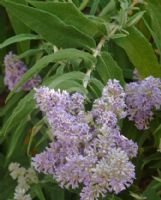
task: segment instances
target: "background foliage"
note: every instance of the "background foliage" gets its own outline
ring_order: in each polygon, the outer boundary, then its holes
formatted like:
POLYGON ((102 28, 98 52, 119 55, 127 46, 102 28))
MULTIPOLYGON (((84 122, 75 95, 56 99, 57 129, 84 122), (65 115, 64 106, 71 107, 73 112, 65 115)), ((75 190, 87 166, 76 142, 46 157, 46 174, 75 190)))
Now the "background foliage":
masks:
MULTIPOLYGON (((125 82, 132 81, 133 71, 136 67, 142 79, 150 75, 161 78, 161 61, 160 57, 161 51, 161 0, 95 0, 91 1, 87 0, 71 0, 67 1, 59 0, 49 0, 45 1, 29 0, 0 0, 0 114, 0 200, 12 199, 15 186, 15 182, 10 178, 8 170, 8 164, 12 162, 19 162, 24 166, 29 167, 32 155, 41 151, 48 142, 48 130, 40 113, 36 107, 33 97, 33 90, 27 93, 23 92, 16 92, 16 90, 35 74, 39 73, 43 79, 42 85, 57 89, 58 88, 70 91, 79 91, 88 97, 89 102, 100 96, 103 87, 109 78, 115 78, 119 80, 123 86, 125 82), (13 91, 9 93, 3 82, 4 76, 4 70, 3 59, 5 54, 11 50, 16 53, 28 65, 29 69, 16 86, 13 91), (82 86, 87 84, 87 88, 82 86)), ((161 113, 157 111, 149 129, 145 131, 138 131, 133 124, 124 120, 122 124, 122 132, 129 138, 137 142, 139 146, 138 156, 134 162, 136 166, 136 180, 130 188, 117 196, 111 195, 107 196, 106 200, 130 200, 134 199, 141 200, 145 199, 150 200, 161 200, 161 155, 158 151, 160 143, 161 133, 161 113)), ((33 199, 48 200, 75 200, 80 198, 74 190, 70 192, 60 189, 51 177, 39 175, 40 182, 32 187, 31 192, 33 199)))

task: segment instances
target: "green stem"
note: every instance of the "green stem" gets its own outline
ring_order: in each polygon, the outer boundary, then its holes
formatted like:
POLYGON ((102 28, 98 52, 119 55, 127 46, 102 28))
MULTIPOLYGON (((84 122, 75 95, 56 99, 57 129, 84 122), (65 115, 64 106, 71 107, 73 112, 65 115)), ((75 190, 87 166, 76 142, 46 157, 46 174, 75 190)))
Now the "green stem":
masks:
MULTIPOLYGON (((86 89, 87 88, 91 75, 92 72, 95 68, 96 67, 94 63, 91 67, 86 73, 85 77, 83 81, 83 85, 86 89)), ((103 36, 102 38, 98 44, 95 50, 94 51, 93 55, 95 58, 99 55, 102 48, 106 40, 105 36, 104 38, 103 36)))

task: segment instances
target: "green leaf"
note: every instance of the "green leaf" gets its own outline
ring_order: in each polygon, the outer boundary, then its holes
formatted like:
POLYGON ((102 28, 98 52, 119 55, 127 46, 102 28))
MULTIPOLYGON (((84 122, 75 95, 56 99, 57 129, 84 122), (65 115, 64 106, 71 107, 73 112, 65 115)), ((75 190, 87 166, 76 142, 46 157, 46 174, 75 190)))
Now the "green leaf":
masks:
MULTIPOLYGON (((0 22, 0 31, 1 29, 0 34, 0 42, 3 42, 8 36, 8 31, 6 29, 6 15, 5 15, 6 13, 4 8, 0 6, 0 17, 1 15, 0 22)), ((6 49, 3 49, 3 52, 1 49, 0 54, 0 65, 2 65, 4 56, 6 53, 6 49)), ((2 89, 3 91, 3 85, 0 80, 0 93, 2 89)))
POLYGON ((91 91, 89 92, 93 93, 94 98, 99 98, 101 96, 102 92, 102 90, 104 86, 101 81, 100 81, 97 79, 92 77, 90 80, 89 84, 89 88, 91 91))
POLYGON ((91 15, 95 15, 96 12, 99 4, 100 2, 100 0, 96 0, 94 1, 93 2, 93 3, 91 7, 90 14, 91 15))
POLYGON ((69 77, 72 77, 68 75, 70 74, 65 74, 59 77, 48 86, 52 88, 66 90, 70 92, 79 92, 83 94, 87 94, 87 90, 80 84, 77 82, 73 80, 69 80, 72 79, 69 77), (63 80, 63 79, 67 79, 68 80, 63 80))
POLYGON ((99 199, 102 200, 122 200, 122 199, 112 194, 113 195, 109 194, 108 193, 107 197, 99 199))
POLYGON ((161 178, 157 177, 153 177, 154 179, 155 180, 159 182, 160 184, 161 182, 161 178))
POLYGON ((7 39, 2 43, 0 45, 0 49, 1 49, 10 45, 14 43, 15 43, 28 40, 34 40, 41 39, 41 37, 36 35, 30 34, 18 34, 20 35, 16 35, 11 37, 7 39))
POLYGON ((152 181, 148 186, 144 192, 143 194, 146 198, 146 200, 155 200, 153 199, 157 200, 161 200, 161 199, 158 193, 161 187, 161 186, 160 182, 158 185, 158 181, 152 181))
POLYGON ((145 165, 146 165, 153 161, 159 161, 160 159, 160 153, 158 152, 154 154, 151 154, 150 156, 143 160, 142 164, 141 169, 143 169, 145 165))
POLYGON ((19 82, 12 91, 9 95, 7 99, 7 100, 11 98, 11 97, 20 86, 22 85, 35 74, 39 73, 40 71, 50 63, 58 61, 74 59, 78 59, 79 58, 83 59, 87 62, 94 62, 95 59, 88 53, 75 49, 64 49, 59 51, 54 54, 49 55, 45 56, 37 61, 35 65, 31 68, 24 74, 19 82))
POLYGON ((11 136, 8 150, 6 157, 6 164, 5 162, 6 166, 10 161, 10 159, 14 153, 18 143, 20 139, 21 136, 22 138, 23 134, 24 129, 25 131, 26 125, 26 121, 28 120, 24 119, 23 119, 21 123, 19 123, 15 130, 13 132, 11 136))
MULTIPOLYGON (((15 17, 14 12, 12 9, 8 10, 10 9, 6 9, 7 13, 8 13, 9 17, 10 20, 15 33, 18 34, 23 34, 30 33, 30 29, 20 20, 20 16, 16 16, 15 17)), ((20 52, 23 52, 27 50, 27 48, 28 50, 30 46, 30 42, 28 41, 23 41, 25 42, 20 42, 19 47, 20 45, 20 52)), ((15 3, 19 3, 25 5, 26 5, 26 1, 24 0, 13 0, 11 1, 15 3)))
POLYGON ((42 127, 44 123, 44 119, 43 118, 40 120, 33 126, 29 140, 27 148, 27 155, 30 156, 30 151, 33 140, 36 135, 42 127))
POLYGON ((8 131, 10 131, 14 126, 15 128, 17 124, 21 123, 21 121, 22 121, 32 112, 35 107, 35 103, 33 99, 33 91, 31 91, 31 92, 27 94, 24 98, 21 99, 17 105, 8 119, 7 119, 2 128, 2 129, 1 133, 4 137, 8 131))
POLYGON ((21 59, 35 55, 38 53, 39 53, 43 52, 43 48, 39 48, 37 49, 30 49, 19 55, 18 56, 19 59, 21 59))
POLYGON ((57 46, 66 48, 69 47, 82 47, 91 48, 95 47, 95 41, 90 37, 86 35, 78 30, 73 26, 65 24, 63 21, 53 14, 50 13, 42 10, 19 4, 10 2, 11 1, 6 1, 2 4, 9 10, 14 10, 14 15, 18 17, 23 23, 39 34, 45 39, 50 42, 57 46))
POLYGON ((114 10, 116 5, 116 1, 114 0, 110 0, 103 9, 100 13, 99 16, 104 18, 107 19, 109 18, 109 14, 114 10))
POLYGON ((74 72, 69 72, 60 76, 59 76, 51 81, 48 85, 49 87, 54 88, 58 85, 63 81, 70 80, 75 80, 83 82, 82 81, 85 75, 84 73, 77 71, 72 71, 74 72))
POLYGON ((115 39, 115 42, 121 47, 125 50, 129 58, 132 63, 137 69, 138 70, 141 77, 144 78, 151 75, 155 77, 161 77, 161 69, 160 65, 159 65, 156 57, 151 45, 150 44, 147 40, 142 34, 143 33, 139 32, 136 28, 129 28, 128 31, 129 31, 129 35, 127 37, 123 38, 115 39))
POLYGON ((66 90, 70 92, 76 92, 76 91, 81 93, 85 95, 87 94, 87 90, 82 86, 82 82, 85 75, 84 73, 77 71, 72 71, 74 72, 69 72, 65 74, 63 74, 57 77, 52 78, 49 80, 44 81, 44 84, 42 85, 45 85, 52 89, 52 88, 57 89, 66 90))
POLYGON ((9 117, 11 112, 12 112, 13 109, 20 99, 24 94, 25 93, 21 92, 17 94, 7 102, 7 104, 0 109, 0 117, 5 115, 5 117, 9 117))
POLYGON ((0 35, 0 41, 1 43, 4 39, 5 41, 6 36, 6 32, 5 28, 6 24, 5 13, 5 9, 2 7, 0 7, 1 18, 0 23, 0 30, 1 28, 0 35))
POLYGON ((103 81, 105 84, 108 80, 109 79, 115 79, 119 80, 121 84, 124 84, 124 80, 121 68, 119 67, 110 54, 106 52, 102 52, 98 59, 98 62, 96 66, 96 70, 98 73, 100 77, 103 81))
POLYGON ((148 6, 151 2, 152 3, 156 5, 161 6, 161 1, 159 0, 148 0, 148 6))
MULTIPOLYGON (((4 76, 0 75, 0 93, 2 93, 5 88, 4 81, 4 76)), ((2 109, 4 108, 0 108, 0 110, 2 109)), ((0 115, 1 117, 1 112, 0 115)))
POLYGON ((123 70, 124 78, 129 79, 131 79, 133 75, 133 71, 134 67, 133 66, 129 60, 127 55, 125 51, 120 47, 112 41, 111 41, 110 45, 108 47, 109 50, 111 55, 112 55, 113 59, 117 62, 118 66, 123 70))
POLYGON ((102 90, 104 86, 101 81, 97 79, 92 77, 90 80, 90 83, 93 83, 97 89, 98 89, 101 94, 102 92, 102 90))
POLYGON ((94 36, 101 31, 103 31, 105 34, 106 32, 104 26, 99 23, 94 22, 89 19, 79 11, 79 9, 72 3, 68 3, 62 2, 64 3, 58 2, 60 3, 52 2, 42 2, 32 1, 28 1, 31 5, 35 6, 35 7, 48 12, 54 15, 55 15, 67 24, 75 27, 82 32, 92 37, 94 36))
POLYGON ((63 200, 68 199, 70 198, 65 198, 65 190, 64 190, 58 186, 54 184, 55 185, 51 184, 46 184, 44 188, 45 189, 45 193, 48 195, 48 199, 59 200, 63 200))
POLYGON ((143 16, 145 12, 146 11, 140 11, 142 12, 138 12, 131 17, 129 19, 127 23, 127 27, 129 27, 139 22, 143 16))
POLYGON ((151 25, 150 23, 149 25, 147 21, 145 16, 144 20, 145 18, 145 23, 148 29, 152 35, 155 41, 155 43, 158 48, 161 54, 161 24, 160 17, 161 19, 161 14, 160 9, 161 11, 161 4, 159 7, 158 2, 152 1, 154 2, 149 3, 148 6, 148 15, 146 16, 150 17, 151 21, 151 25))
POLYGON ((130 193, 130 197, 131 195, 134 199, 139 200, 146 200, 147 198, 145 196, 131 192, 130 193))
POLYGON ((41 188, 40 185, 41 184, 37 184, 31 187, 32 190, 38 198, 40 200, 46 200, 43 193, 41 188))
POLYGON ((154 130, 153 135, 155 140, 155 144, 159 147, 160 143, 161 133, 161 124, 154 130))

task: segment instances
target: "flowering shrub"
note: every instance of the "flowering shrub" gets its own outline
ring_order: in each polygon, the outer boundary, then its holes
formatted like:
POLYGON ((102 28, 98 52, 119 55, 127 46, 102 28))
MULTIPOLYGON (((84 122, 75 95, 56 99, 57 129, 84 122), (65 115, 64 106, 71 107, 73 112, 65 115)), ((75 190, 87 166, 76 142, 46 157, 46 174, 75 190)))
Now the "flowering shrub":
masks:
POLYGON ((160 190, 161 186, 161 127, 160 123, 161 119, 161 66, 160 55, 161 47, 160 43, 161 33, 161 2, 157 0, 72 0, 68 1, 34 0, 30 1, 20 0, 0 0, 0 87, 0 200, 126 200, 144 200, 161 200, 160 190))

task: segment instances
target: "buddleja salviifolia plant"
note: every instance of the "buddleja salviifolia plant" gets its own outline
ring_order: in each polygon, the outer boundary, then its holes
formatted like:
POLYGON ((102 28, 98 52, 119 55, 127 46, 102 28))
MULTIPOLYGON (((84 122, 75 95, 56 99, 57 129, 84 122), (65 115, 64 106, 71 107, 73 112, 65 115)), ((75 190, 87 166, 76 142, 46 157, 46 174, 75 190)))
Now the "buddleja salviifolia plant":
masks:
POLYGON ((1 43, 0 48, 3 54, 8 51, 5 57, 1 59, 4 84, 2 88, 2 95, 7 93, 6 105, 2 107, 0 116, 3 121, 0 134, 2 152, 0 156, 1 162, 0 166, 2 179, 0 183, 0 197, 4 199, 27 200, 34 199, 71 200, 75 199, 88 200, 106 199, 111 200, 138 199, 159 200, 160 176, 160 169, 161 156, 159 152, 160 140, 161 71, 160 62, 160 45, 159 40, 161 36, 159 31, 161 24, 159 20, 161 5, 160 0, 109 0, 81 1, 77 0, 65 1, 36 1, 0 0, 1 9, 5 14, 1 22, 7 21, 8 28, 6 35, 15 34, 1 43), (2 188, 10 186, 7 191, 2 188))

